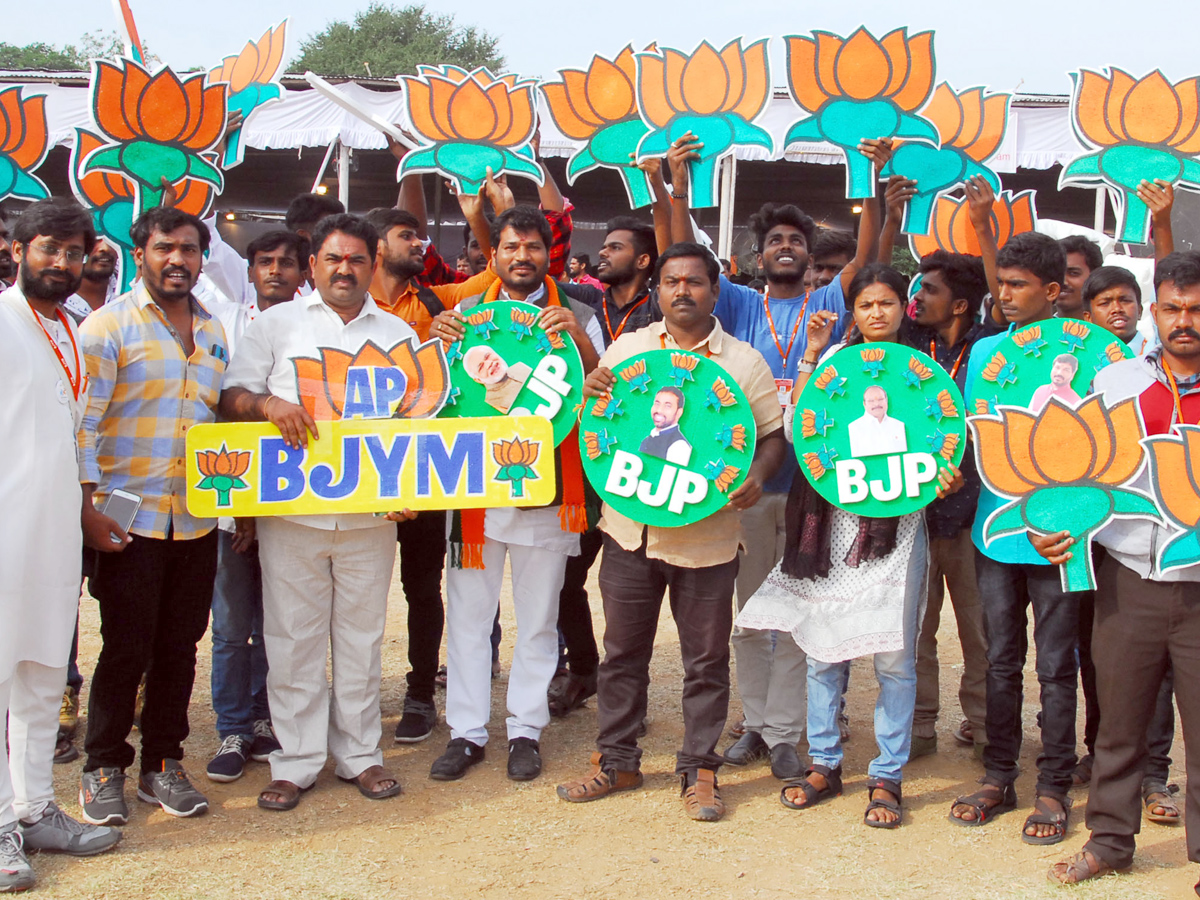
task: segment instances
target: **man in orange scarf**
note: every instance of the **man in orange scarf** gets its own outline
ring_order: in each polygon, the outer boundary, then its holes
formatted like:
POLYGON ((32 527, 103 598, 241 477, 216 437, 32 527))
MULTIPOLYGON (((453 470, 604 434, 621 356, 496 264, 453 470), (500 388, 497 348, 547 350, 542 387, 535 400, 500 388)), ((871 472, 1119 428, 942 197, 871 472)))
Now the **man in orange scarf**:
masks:
MULTIPOLYGON (((579 535, 587 528, 583 505, 583 479, 576 436, 572 433, 558 450, 560 488, 551 507, 526 509, 506 508, 460 513, 461 540, 451 533, 450 566, 447 573, 447 669, 446 718, 452 738, 444 754, 432 764, 431 777, 437 780, 456 780, 484 758, 490 705, 490 634, 498 604, 506 555, 511 559, 513 599, 518 631, 508 689, 508 776, 514 780, 532 780, 541 773, 540 735, 550 718, 546 693, 557 666, 557 610, 567 559, 580 553, 579 535)), ((518 206, 504 212, 492 223, 493 262, 498 279, 481 297, 465 299, 457 310, 444 311, 434 319, 430 334, 452 344, 464 334, 462 312, 477 304, 500 300, 522 300, 544 308, 538 323, 549 332, 567 333, 580 349, 585 374, 596 367, 603 344, 599 322, 591 308, 564 296, 548 275, 551 234, 546 218, 534 208, 518 206)))

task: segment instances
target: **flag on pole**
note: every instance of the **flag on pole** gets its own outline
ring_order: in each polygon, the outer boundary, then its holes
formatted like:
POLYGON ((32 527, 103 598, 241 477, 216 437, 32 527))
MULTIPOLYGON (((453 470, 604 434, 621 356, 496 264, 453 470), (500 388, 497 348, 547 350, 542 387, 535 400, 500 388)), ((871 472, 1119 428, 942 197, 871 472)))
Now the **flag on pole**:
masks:
POLYGON ((146 65, 142 45, 128 0, 113 0, 114 10, 119 21, 126 48, 126 55, 144 66, 146 65))

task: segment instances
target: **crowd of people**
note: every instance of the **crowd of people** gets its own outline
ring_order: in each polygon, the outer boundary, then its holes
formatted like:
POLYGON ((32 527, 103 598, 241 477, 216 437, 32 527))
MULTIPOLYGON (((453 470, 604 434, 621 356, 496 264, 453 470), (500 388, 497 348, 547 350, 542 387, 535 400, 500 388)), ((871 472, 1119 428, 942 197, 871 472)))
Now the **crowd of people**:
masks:
MULTIPOLYGON (((240 257, 208 223, 165 203, 133 223, 137 281, 120 297, 111 288, 118 257, 75 201, 60 197, 28 205, 0 236, 0 276, 13 283, 0 296, 0 504, 9 510, 0 547, 0 707, 7 711, 8 767, 0 767, 0 892, 33 886, 28 850, 90 855, 116 847, 129 816, 125 773, 137 762, 137 798, 181 818, 204 813, 209 802, 183 764, 198 646, 212 624, 212 699, 221 746, 203 770, 212 782, 236 781, 253 759, 271 766, 259 808, 294 810, 332 756, 336 775, 373 801, 402 793, 382 754, 381 649, 398 544, 410 672, 393 740, 416 744, 434 734, 440 684, 450 739, 428 776, 455 781, 486 760, 504 566, 509 561, 516 632, 507 687, 505 769, 516 782, 540 777, 544 728, 596 696, 598 736, 588 771, 556 788, 561 800, 578 804, 640 787, 651 658, 664 595, 676 623, 683 664, 683 740, 675 762, 686 816, 708 822, 724 816, 718 770, 767 760, 788 809, 807 810, 842 792, 850 660, 870 657, 878 685, 864 824, 883 829, 904 824, 904 765, 938 749, 938 624, 949 593, 964 657, 955 741, 974 748, 983 770, 980 788, 946 810, 951 824, 978 828, 1015 807, 1030 611, 1040 695, 1036 794, 1018 834, 1027 844, 1057 844, 1067 835, 1072 789, 1090 786, 1085 850, 1051 868, 1051 879, 1070 884, 1130 866, 1141 818, 1168 825, 1184 819, 1167 776, 1177 698, 1186 737, 1200 745, 1190 666, 1200 665, 1200 570, 1157 571, 1154 556, 1164 525, 1120 519, 1096 534, 1098 589, 1065 593, 1058 572, 1077 536, 1022 534, 984 544, 981 523, 1003 501, 981 484, 970 454, 938 474, 938 498, 924 510, 892 519, 866 519, 830 505, 808 483, 791 448, 795 401, 823 358, 843 346, 894 341, 928 353, 965 392, 1008 331, 1056 316, 1082 318, 1112 332, 1136 354, 1101 371, 1094 385, 1110 401, 1138 397, 1150 435, 1200 421, 1200 254, 1171 252, 1169 185, 1143 183, 1140 193, 1154 212, 1157 265, 1147 338, 1139 282, 1085 239, 1021 233, 996 247, 988 182, 974 178, 966 188, 981 257, 937 251, 920 260, 920 290, 891 266, 894 239, 915 182, 893 175, 881 202, 864 201, 857 236, 820 228, 794 203, 769 203, 750 218, 758 282, 732 273, 697 238, 688 207, 688 167, 704 146, 689 133, 644 168, 656 189, 652 223, 627 215, 609 222, 594 270, 587 255, 571 256, 572 210, 547 172, 537 207, 517 205, 505 180, 489 178, 478 195, 460 194, 464 248, 451 267, 430 241, 421 176, 404 179, 396 204, 356 216, 321 194, 296 197, 281 229, 260 234, 240 257), (184 439, 196 423, 270 421, 292 449, 321 437, 296 360, 413 340, 457 342, 470 308, 502 299, 536 304, 545 331, 568 336, 581 353, 587 398, 607 396, 621 362, 651 349, 703 352, 746 394, 758 434, 752 466, 719 513, 680 528, 646 525, 603 504, 572 454, 556 451, 555 500, 541 508, 207 519, 188 512, 184 439), (100 609, 102 648, 91 677, 77 821, 55 803, 51 765, 75 760, 79 694, 77 614, 83 578, 100 609), (596 559, 604 628, 601 659, 586 584, 596 559), (742 714, 722 750, 731 697, 731 647, 742 714), (1075 746, 1079 680, 1085 697, 1085 754, 1075 746)), ((1200 752, 1188 769, 1187 818, 1200 823, 1200 752)), ((858 151, 882 166, 892 153, 888 139, 863 142, 858 151)), ((1188 857, 1200 863, 1200 825, 1189 830, 1188 857)))

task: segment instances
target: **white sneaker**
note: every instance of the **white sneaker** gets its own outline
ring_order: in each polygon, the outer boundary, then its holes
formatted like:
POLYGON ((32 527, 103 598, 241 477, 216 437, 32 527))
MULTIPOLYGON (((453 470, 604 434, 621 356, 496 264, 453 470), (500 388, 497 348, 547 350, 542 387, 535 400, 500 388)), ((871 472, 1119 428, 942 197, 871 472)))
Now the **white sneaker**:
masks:
POLYGON ((34 886, 35 880, 33 871, 23 850, 23 838, 15 824, 0 832, 0 892, 17 892, 27 890, 34 886))

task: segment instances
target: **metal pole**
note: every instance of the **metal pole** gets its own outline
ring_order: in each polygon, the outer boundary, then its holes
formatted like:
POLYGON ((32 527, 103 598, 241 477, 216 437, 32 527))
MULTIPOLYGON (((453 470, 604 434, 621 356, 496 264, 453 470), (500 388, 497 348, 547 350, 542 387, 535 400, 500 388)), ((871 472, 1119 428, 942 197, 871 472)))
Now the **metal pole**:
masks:
POLYGON ((1094 230, 1103 234, 1106 206, 1106 190, 1103 186, 1095 190, 1094 223, 1094 230))
POLYGON ((727 259, 731 259, 732 235, 734 212, 736 169, 736 157, 731 155, 724 162, 721 173, 720 194, 720 220, 718 238, 718 256, 727 259))
POLYGON ((338 197, 345 208, 349 211, 350 148, 342 141, 339 146, 338 169, 338 197))
POLYGON ((335 148, 338 143, 338 138, 335 137, 329 146, 325 155, 322 163, 316 175, 311 192, 316 193, 319 186, 324 177, 326 171, 335 148))

